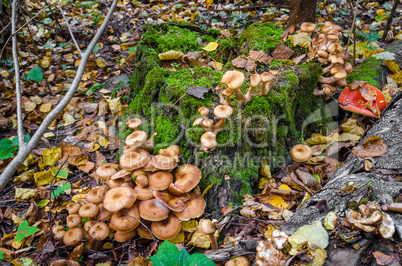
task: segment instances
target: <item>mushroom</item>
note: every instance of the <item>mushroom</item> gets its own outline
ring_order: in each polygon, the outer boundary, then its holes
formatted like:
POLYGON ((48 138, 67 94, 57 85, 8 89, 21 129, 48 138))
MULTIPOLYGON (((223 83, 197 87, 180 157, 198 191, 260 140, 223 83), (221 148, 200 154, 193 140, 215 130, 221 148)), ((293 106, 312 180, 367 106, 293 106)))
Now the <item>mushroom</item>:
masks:
POLYGON ((134 190, 137 195, 137 199, 140 200, 148 200, 153 198, 154 197, 153 193, 153 189, 149 186, 145 188, 141 188, 140 186, 136 186, 134 189, 134 190))
POLYGON ((316 25, 313 23, 309 22, 305 22, 301 24, 300 29, 303 32, 307 33, 309 35, 316 29, 316 25))
POLYGON ((151 159, 149 152, 143 149, 137 149, 139 150, 131 151, 125 151, 120 159, 120 165, 123 169, 128 170, 134 170, 142 167, 146 165, 151 159))
POLYGON ((169 214, 169 209, 163 204, 159 201, 157 199, 153 198, 153 199, 141 201, 139 204, 139 210, 141 218, 142 218, 149 221, 159 221, 163 220, 167 218, 169 214))
POLYGON ((151 230, 150 232, 151 222, 144 220, 142 220, 140 225, 136 228, 137 234, 143 238, 148 239, 154 239, 153 235, 151 230), (145 224, 148 228, 145 228, 143 224, 145 224))
POLYGON ((116 187, 118 188, 113 188, 108 191, 105 196, 103 204, 103 207, 110 212, 114 213, 124 208, 130 208, 136 200, 137 196, 135 192, 132 188, 128 187, 116 187))
POLYGON ((132 172, 128 171, 123 169, 124 170, 121 170, 117 172, 111 176, 111 180, 122 179, 128 177, 130 179, 131 179, 130 175, 132 175, 132 172))
POLYGON ((347 74, 344 68, 342 67, 336 66, 331 69, 331 74, 333 74, 333 76, 329 77, 324 77, 320 76, 319 81, 319 82, 324 83, 331 84, 343 79, 347 78, 347 74))
POLYGON ((81 240, 83 236, 83 234, 82 229, 78 227, 73 227, 75 228, 71 228, 64 234, 63 238, 63 242, 66 246, 70 246, 77 245, 81 240))
POLYGON ((113 214, 104 208, 103 207, 103 203, 102 203, 98 205, 98 207, 100 211, 99 210, 98 220, 104 220, 109 219, 112 215, 113 214))
POLYGON ((176 167, 176 160, 173 158, 168 156, 162 155, 155 155, 151 160, 151 164, 156 168, 162 170, 171 170, 176 167))
POLYGON ((129 231, 133 230, 139 225, 140 217, 139 210, 137 204, 132 204, 134 205, 129 208, 120 210, 120 211, 113 214, 110 222, 114 228, 118 231, 129 231))
POLYGON ((226 105, 230 105, 230 97, 233 93, 233 91, 229 88, 225 88, 227 89, 223 90, 223 94, 225 97, 223 104, 226 105))
POLYGON ((219 118, 220 118, 220 121, 216 123, 213 127, 213 133, 216 134, 222 129, 225 123, 226 119, 230 117, 231 116, 233 112, 233 108, 229 106, 225 105, 219 105, 214 108, 214 115, 219 118))
POLYGON ((63 239, 64 236, 66 232, 64 229, 64 226, 60 225, 58 226, 56 226, 52 228, 52 232, 54 236, 57 240, 59 240, 63 239))
POLYGON ((131 119, 126 122, 126 126, 127 126, 132 129, 137 130, 139 126, 143 125, 142 124, 142 121, 140 119, 136 118, 133 118, 131 119))
POLYGON ((385 213, 383 213, 382 216, 382 220, 380 224, 379 231, 380 234, 383 238, 388 239, 392 237, 395 232, 395 224, 391 216, 385 213))
POLYGON ((89 229, 88 233, 91 237, 92 239, 100 241, 105 239, 109 234, 110 231, 108 225, 102 222, 98 222, 95 224, 89 229))
POLYGON ((224 88, 220 85, 217 85, 215 88, 215 89, 218 93, 219 97, 219 100, 220 104, 224 104, 224 99, 222 93, 222 89, 224 88))
POLYGON ((240 88, 242 85, 245 79, 244 75, 242 72, 235 70, 231 70, 233 71, 227 71, 223 76, 220 82, 227 85, 229 89, 231 89, 236 96, 238 102, 241 103, 245 102, 244 96, 240 90, 240 88))
POLYGON ((146 141, 141 148, 142 148, 148 151, 148 152, 152 152, 154 148, 155 138, 158 134, 156 131, 151 137, 147 140, 146 141))
POLYGON ((174 158, 176 162, 180 162, 179 156, 180 158, 181 154, 181 150, 179 146, 177 145, 171 145, 165 149, 160 149, 158 153, 161 155, 169 156, 174 158))
POLYGON ((146 141, 147 140, 147 136, 146 132, 139 130, 136 131, 132 133, 126 138, 125 143, 127 146, 131 146, 136 147, 143 145, 146 141))
POLYGON ((94 220, 90 220, 86 222, 85 223, 83 228, 85 232, 89 232, 87 231, 90 230, 90 228, 97 222, 94 220))
POLYGON ((184 210, 185 207, 186 209, 186 204, 178 197, 167 192, 164 192, 155 190, 154 192, 153 190, 153 194, 157 200, 158 200, 171 210, 173 211, 180 212, 184 210))
POLYGON ((216 136, 217 135, 211 132, 205 132, 201 137, 201 146, 200 150, 205 151, 203 152, 208 153, 212 150, 217 146, 216 136))
POLYGON ((173 175, 168 171, 159 171, 149 176, 149 185, 152 189, 159 190, 164 190, 168 188, 169 186, 173 181, 173 175))
POLYGON ((300 162, 304 162, 311 158, 312 154, 312 151, 310 147, 306 145, 302 144, 298 144, 294 146, 293 146, 290 152, 291 157, 292 157, 295 162, 293 164, 289 169, 289 172, 292 172, 296 170, 300 164, 300 162))
POLYGON ((87 203, 83 205, 82 205, 78 212, 79 216, 83 217, 84 218, 90 218, 94 217, 98 214, 99 210, 98 206, 96 204, 92 203, 87 203))
POLYGON ((79 209, 80 209, 81 205, 80 203, 71 203, 67 204, 66 208, 70 215, 71 214, 78 213, 79 209))
POLYGON ((273 75, 271 73, 267 72, 263 72, 261 75, 261 80, 262 84, 261 88, 260 95, 265 96, 263 95, 267 95, 270 89, 270 85, 273 79, 273 75))
POLYGON ((353 81, 347 85, 347 89, 352 90, 357 90, 361 87, 362 87, 367 84, 367 81, 366 81, 357 80, 353 81))
POLYGON ((116 231, 116 232, 114 236, 114 240, 118 242, 124 242, 132 238, 136 235, 136 231, 135 229, 131 231, 116 231))
POLYGON ((114 179, 116 180, 109 179, 107 183, 110 188, 114 188, 119 187, 125 182, 124 179, 114 179))
POLYGON ((97 168, 96 173, 97 176, 101 179, 110 179, 112 175, 116 173, 117 171, 118 165, 113 163, 106 163, 97 168))
POLYGON ((175 238, 179 233, 181 228, 179 219, 174 215, 173 214, 169 214, 167 218, 161 221, 152 222, 151 227, 153 234, 162 240, 169 240, 175 238))
POLYGON ((204 212, 205 207, 206 205, 205 201, 202 196, 194 193, 190 193, 190 198, 191 199, 186 202, 187 207, 182 211, 180 212, 173 212, 179 219, 181 221, 187 221, 193 218, 197 218, 201 216, 204 212))
POLYGON ((205 131, 209 132, 213 132, 214 130, 214 121, 211 119, 206 119, 202 121, 201 125, 205 131))
POLYGON ((199 225, 198 226, 202 232, 210 237, 211 245, 211 249, 214 250, 218 249, 218 246, 217 241, 214 234, 215 234, 216 228, 215 224, 210 220, 208 219, 203 219, 199 221, 199 225))
POLYGON ((207 117, 209 113, 210 112, 208 108, 204 107, 200 107, 198 110, 198 111, 201 115, 203 118, 204 119, 208 119, 208 117, 207 117))
POLYGON ((81 216, 77 214, 69 214, 71 215, 67 216, 66 222, 68 227, 70 228, 77 227, 81 222, 81 216))
POLYGON ((184 164, 184 165, 179 166, 176 170, 174 174, 175 180, 174 184, 176 188, 177 188, 184 192, 188 192, 197 186, 197 185, 201 179, 202 175, 201 170, 197 167, 193 165, 188 164, 184 164))
POLYGON ((245 257, 243 256, 239 256, 241 257, 237 257, 226 262, 224 266, 251 266, 251 264, 249 260, 245 257))
POLYGON ((102 196, 98 195, 98 188, 94 188, 87 192, 87 193, 85 197, 86 201, 92 203, 98 204, 102 202, 102 196))
POLYGON ((321 95, 325 95, 327 99, 335 93, 337 89, 337 87, 329 85, 330 84, 323 84, 322 86, 322 90, 316 89, 314 89, 313 94, 313 95, 317 96, 321 95))
POLYGON ((147 187, 149 185, 149 181, 147 176, 143 175, 138 175, 140 176, 135 177, 135 183, 139 186, 143 188, 147 187))
POLYGON ((195 119, 192 125, 195 126, 199 125, 205 120, 201 117, 199 117, 195 119))

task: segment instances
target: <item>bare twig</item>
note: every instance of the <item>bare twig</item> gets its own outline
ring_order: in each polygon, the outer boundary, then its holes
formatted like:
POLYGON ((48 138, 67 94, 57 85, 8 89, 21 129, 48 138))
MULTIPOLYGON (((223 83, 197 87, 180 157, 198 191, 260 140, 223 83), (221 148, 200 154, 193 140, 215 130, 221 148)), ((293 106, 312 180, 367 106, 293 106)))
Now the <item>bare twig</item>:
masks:
POLYGON ((0 176, 0 193, 5 186, 8 180, 13 174, 18 166, 23 162, 34 148, 41 138, 49 126, 53 121, 64 109, 70 101, 74 95, 77 88, 80 82, 84 72, 85 66, 97 42, 101 36, 106 27, 109 20, 117 3, 117 0, 113 0, 113 2, 102 24, 90 43, 87 48, 85 53, 82 54, 82 57, 75 76, 69 89, 62 100, 59 103, 45 118, 27 145, 23 152, 20 149, 17 155, 7 166, 3 171, 0 176))
POLYGON ((59 0, 57 0, 58 6, 61 13, 67 26, 68 30, 75 45, 77 49, 81 56, 82 56, 82 52, 76 39, 75 38, 73 33, 71 29, 68 21, 64 14, 62 7, 59 0))
POLYGON ((389 17, 384 31, 382 36, 381 41, 384 42, 388 33, 391 24, 394 16, 395 14, 396 9, 400 1, 401 0, 395 0, 394 4, 391 10, 391 13, 389 17))
POLYGON ((11 22, 9 22, 0 32, 0 34, 10 26, 11 22))
POLYGON ((350 7, 353 13, 353 20, 349 35, 348 41, 346 45, 345 53, 343 54, 347 55, 349 45, 352 34, 354 37, 355 33, 355 24, 356 20, 357 12, 356 8, 353 8, 353 6, 351 2, 347 2, 350 4, 350 7))

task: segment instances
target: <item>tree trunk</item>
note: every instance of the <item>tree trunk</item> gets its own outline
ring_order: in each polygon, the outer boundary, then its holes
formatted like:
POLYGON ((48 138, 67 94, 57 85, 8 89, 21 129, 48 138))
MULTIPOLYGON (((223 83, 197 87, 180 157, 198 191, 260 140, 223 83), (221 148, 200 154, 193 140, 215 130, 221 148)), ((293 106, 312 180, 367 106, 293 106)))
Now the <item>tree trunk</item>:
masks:
POLYGON ((291 25, 299 26, 304 22, 315 22, 316 6, 317 0, 291 0, 290 3, 290 11, 289 15, 290 17, 288 23, 289 27, 291 25))

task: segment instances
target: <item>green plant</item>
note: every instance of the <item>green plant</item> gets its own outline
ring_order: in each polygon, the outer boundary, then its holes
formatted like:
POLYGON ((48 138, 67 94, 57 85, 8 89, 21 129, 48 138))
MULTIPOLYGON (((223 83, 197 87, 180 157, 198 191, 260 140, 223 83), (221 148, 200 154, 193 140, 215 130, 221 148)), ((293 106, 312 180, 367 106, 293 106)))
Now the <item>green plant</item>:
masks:
POLYGON ((94 84, 91 88, 86 91, 86 95, 89 96, 93 94, 96 94, 97 96, 96 90, 102 87, 109 85, 110 83, 101 84, 97 83, 95 84, 94 84))
POLYGON ((207 266, 214 266, 215 264, 214 262, 203 254, 199 253, 195 253, 191 255, 188 252, 185 248, 179 251, 177 247, 173 244, 165 240, 160 246, 156 255, 152 256, 150 259, 154 266, 194 266, 198 265, 207 266))
POLYGON ((27 220, 24 220, 18 227, 17 231, 18 231, 15 237, 15 241, 18 243, 22 241, 26 236, 30 236, 41 230, 38 227, 34 226, 29 226, 29 224, 27 220))
POLYGON ((4 259, 4 254, 6 254, 2 251, 0 251, 0 261, 4 259))
MULTIPOLYGON (((3 160, 11 158, 19 148, 19 144, 18 137, 14 137, 12 140, 5 138, 7 139, 4 139, 0 140, 0 160, 3 160)), ((25 142, 29 142, 30 138, 29 135, 25 135, 25 142)))
POLYGON ((67 190, 71 188, 71 184, 69 183, 64 183, 63 185, 59 186, 53 191, 51 192, 51 196, 52 198, 57 197, 61 194, 64 194, 66 190, 67 190))
POLYGON ((39 67, 35 67, 31 69, 30 72, 23 76, 23 79, 27 80, 31 80, 35 81, 40 82, 43 80, 43 73, 41 68, 39 67))
POLYGON ((368 45, 364 45, 362 46, 370 50, 376 50, 378 46, 370 45, 379 39, 380 37, 378 33, 377 32, 367 33, 357 30, 356 29, 356 33, 357 33, 366 40, 368 41, 368 45))

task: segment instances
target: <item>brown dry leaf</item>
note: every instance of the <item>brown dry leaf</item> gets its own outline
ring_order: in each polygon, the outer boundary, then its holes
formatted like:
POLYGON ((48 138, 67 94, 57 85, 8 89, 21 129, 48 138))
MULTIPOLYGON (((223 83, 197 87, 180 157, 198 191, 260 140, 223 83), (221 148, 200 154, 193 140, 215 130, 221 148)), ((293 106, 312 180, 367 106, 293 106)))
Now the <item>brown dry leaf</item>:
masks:
POLYGON ((14 254, 15 253, 11 250, 5 248, 1 248, 0 246, 0 251, 4 253, 3 255, 4 259, 11 259, 14 254))
POLYGON ((279 59, 283 59, 286 60, 290 58, 293 55, 294 51, 289 47, 282 43, 276 47, 276 48, 273 53, 273 58, 277 60, 279 59))
POLYGON ((88 155, 84 152, 82 148, 80 147, 75 146, 68 143, 62 143, 64 142, 60 143, 61 153, 59 162, 63 162, 67 157, 69 155, 67 162, 70 164, 77 166, 85 165, 87 163, 88 159, 88 155))
POLYGON ((99 108, 97 116, 103 116, 107 114, 108 106, 107 102, 105 100, 101 100, 99 103, 99 108))
POLYGON ((92 125, 88 127, 84 127, 80 133, 76 135, 77 139, 81 141, 95 141, 97 137, 100 133, 99 128, 94 124, 92 124, 92 125))
POLYGON ((386 144, 383 143, 383 139, 381 137, 377 136, 371 136, 367 138, 367 139, 363 141, 362 146, 359 146, 353 149, 352 152, 355 156, 362 158, 369 157, 378 157, 383 155, 387 153, 388 148, 386 144))
POLYGON ((357 143, 357 141, 352 141, 348 142, 336 142, 330 146, 327 150, 326 154, 329 158, 330 157, 335 154, 336 154, 343 148, 347 148, 355 146, 357 143))
POLYGON ((106 158, 101 152, 97 151, 96 152, 96 164, 98 167, 102 166, 102 164, 106 163, 106 158))
POLYGON ((67 266, 65 265, 70 266, 79 266, 81 265, 77 262, 72 260, 59 259, 59 260, 52 262, 53 263, 49 266, 67 266))
POLYGON ((74 248, 74 249, 68 256, 69 259, 74 261, 78 261, 78 260, 81 256, 84 246, 84 243, 81 243, 81 244, 74 248))
POLYGON ((90 161, 89 161, 84 165, 77 166, 77 167, 80 171, 87 172, 87 173, 95 167, 95 163, 94 163, 90 161))
POLYGON ((300 63, 302 59, 305 59, 303 58, 307 55, 305 54, 303 54, 299 56, 292 59, 295 63, 296 65, 300 63))
POLYGON ((394 260, 395 259, 391 256, 389 256, 378 251, 377 251, 373 253, 374 256, 378 265, 390 265, 394 260))
POLYGON ((145 258, 143 258, 139 253, 139 256, 132 260, 127 266, 152 266, 152 262, 149 260, 145 258))
POLYGON ((294 30, 295 30, 295 26, 293 25, 292 25, 286 29, 284 33, 280 36, 282 38, 283 42, 286 42, 287 37, 292 34, 293 34, 294 30))
POLYGON ((255 62, 257 61, 263 64, 268 64, 272 61, 272 57, 268 56, 265 52, 261 51, 250 51, 249 53, 248 60, 251 60, 255 62))
POLYGON ((186 93, 190 95, 199 99, 204 99, 204 94, 208 93, 210 90, 210 88, 206 87, 195 87, 193 86, 186 89, 186 93))
POLYGON ((236 58, 231 61, 233 65, 234 66, 238 68, 244 68, 247 62, 247 60, 246 60, 244 55, 240 56, 236 58))

